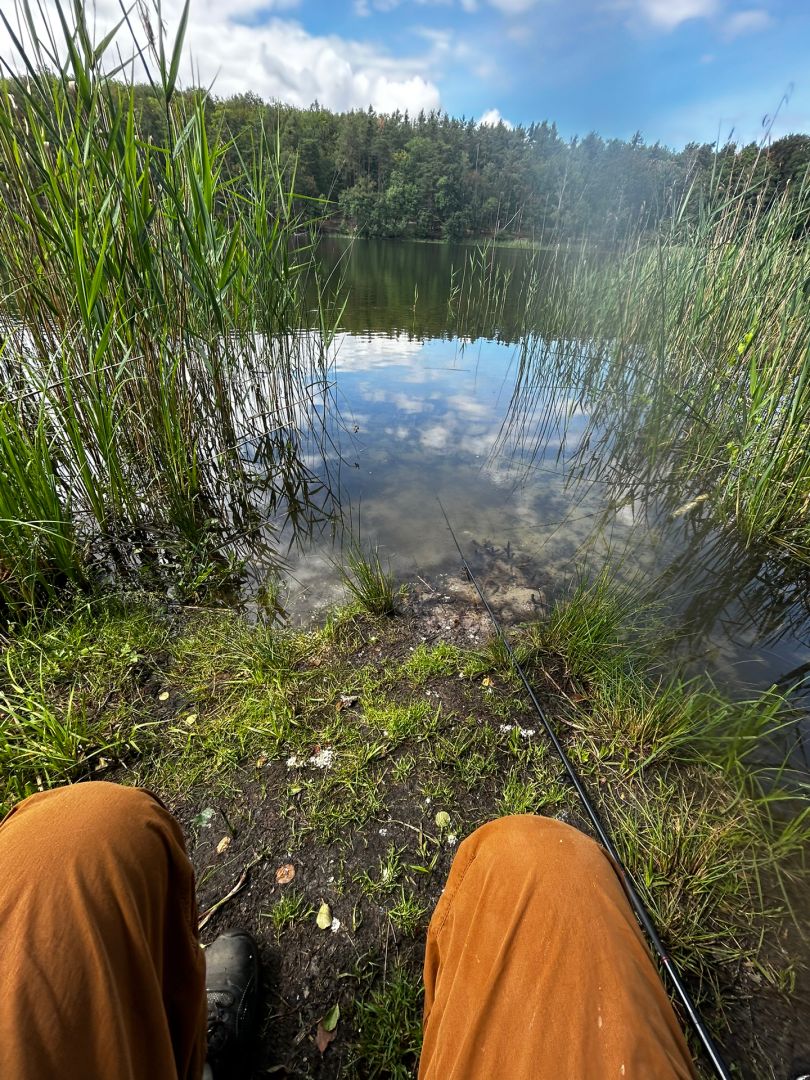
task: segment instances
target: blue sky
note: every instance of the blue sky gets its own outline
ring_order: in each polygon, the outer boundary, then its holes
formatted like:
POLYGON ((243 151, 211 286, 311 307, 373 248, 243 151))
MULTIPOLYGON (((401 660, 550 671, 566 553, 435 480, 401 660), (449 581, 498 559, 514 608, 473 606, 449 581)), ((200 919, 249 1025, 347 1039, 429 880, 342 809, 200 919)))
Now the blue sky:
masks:
MULTIPOLYGON (((554 119, 566 137, 595 130, 606 136, 628 137, 639 129, 645 138, 678 147, 691 140, 758 139, 763 133, 763 117, 777 113, 772 134, 810 130, 810 0, 199 0, 192 0, 187 46, 194 65, 185 71, 185 81, 213 82, 215 92, 226 94, 243 90, 305 106, 315 100, 338 110, 369 105, 383 111, 437 107, 476 119, 501 116, 513 124, 554 119)), ((118 0, 97 0, 93 6, 100 34, 117 17, 118 0)), ((177 22, 182 0, 162 0, 169 33, 177 22)), ((0 33, 0 56, 10 49, 0 33)))
POLYGON ((465 7, 458 3, 418 3, 413 0, 355 0, 355 4, 312 4, 299 9, 305 24, 348 37, 361 36, 380 42, 399 55, 414 55, 425 42, 446 34, 446 48, 433 73, 443 107, 454 114, 480 116, 493 108, 513 123, 554 118, 566 136, 595 129, 606 135, 627 137, 640 129, 645 137, 679 145, 691 139, 713 140, 734 130, 743 141, 760 136, 763 118, 779 109, 774 131, 810 130, 810 4, 802 0, 773 0, 758 4, 701 0, 540 0, 471 0, 465 7))

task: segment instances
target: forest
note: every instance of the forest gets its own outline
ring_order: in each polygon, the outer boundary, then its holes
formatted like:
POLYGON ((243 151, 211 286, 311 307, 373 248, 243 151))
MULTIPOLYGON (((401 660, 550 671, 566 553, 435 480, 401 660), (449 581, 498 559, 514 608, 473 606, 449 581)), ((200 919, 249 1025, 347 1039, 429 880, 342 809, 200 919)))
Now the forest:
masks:
MULTIPOLYGON (((698 214, 701 194, 715 199, 719 191, 746 189, 748 199, 760 209, 788 189, 800 190, 810 167, 810 135, 798 133, 771 140, 766 129, 760 143, 688 144, 680 151, 646 141, 639 132, 628 140, 602 137, 596 132, 566 140, 548 119, 525 126, 483 125, 471 118, 454 118, 442 112, 378 114, 373 109, 336 113, 315 103, 306 109, 264 100, 251 92, 223 98, 193 88, 175 95, 187 109, 201 108, 211 140, 221 147, 218 165, 237 186, 258 146, 272 144, 284 166, 284 180, 297 195, 296 211, 308 219, 318 218, 324 227, 363 236, 458 240, 487 237, 539 241, 587 236, 607 243, 655 226, 686 202, 698 214)), ((159 96, 149 84, 112 84, 123 97, 133 96, 138 137, 158 147, 167 144, 167 117, 159 96)), ((20 93, 12 80, 0 80, 0 91, 14 100, 20 93)))
MULTIPOLYGON (((553 122, 544 120, 525 127, 483 126, 473 119, 458 119, 439 112, 383 115, 371 109, 337 114, 316 103, 306 110, 264 100, 250 93, 225 98, 205 97, 207 122, 232 141, 225 153, 224 168, 236 177, 260 140, 261 128, 277 140, 291 185, 299 196, 299 210, 327 220, 330 227, 366 236, 457 240, 490 236, 539 240, 587 235, 609 242, 639 228, 652 228, 684 201, 685 194, 736 188, 742 176, 753 203, 774 199, 788 187, 801 188, 810 164, 810 135, 796 134, 742 146, 730 141, 722 146, 692 143, 677 151, 635 135, 630 140, 606 139, 593 132, 582 138, 564 139, 553 122)), ((162 145, 166 118, 149 87, 134 87, 143 135, 162 145)))

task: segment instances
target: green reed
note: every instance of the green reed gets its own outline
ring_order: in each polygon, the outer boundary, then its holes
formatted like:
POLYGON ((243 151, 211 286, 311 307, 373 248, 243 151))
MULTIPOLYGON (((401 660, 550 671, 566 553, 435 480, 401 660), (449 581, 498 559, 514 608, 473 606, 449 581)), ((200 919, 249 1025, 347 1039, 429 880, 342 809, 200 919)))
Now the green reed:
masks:
POLYGON ((498 263, 495 241, 491 240, 474 246, 467 254, 460 271, 452 269, 448 302, 448 322, 458 337, 471 339, 503 332, 507 321, 507 303, 513 278, 512 271, 498 263))
POLYGON ((121 569, 189 547, 216 556, 274 515, 308 516, 326 496, 302 461, 302 447, 318 433, 310 426, 311 404, 326 392, 328 316, 319 309, 313 333, 304 290, 313 273, 312 242, 302 229, 273 134, 260 130, 239 174, 223 173, 228 137, 209 123, 207 94, 176 89, 188 6, 172 43, 162 33, 159 6, 145 18, 149 48, 141 50, 126 19, 112 36, 94 42, 82 3, 57 3, 56 25, 43 29, 23 2, 5 26, 14 36, 16 55, 0 83, 0 377, 0 605, 27 604, 66 581, 85 583, 97 563, 121 569), (166 126, 161 144, 141 136, 132 83, 135 71, 144 71, 166 126))
POLYGON ((810 189, 775 198, 739 176, 700 198, 691 191, 661 234, 652 239, 641 234, 618 251, 606 253, 585 246, 558 251, 554 273, 544 278, 542 294, 527 314, 528 333, 521 346, 518 380, 499 451, 520 446, 527 464, 558 439, 576 477, 609 481, 619 503, 643 492, 659 497, 671 513, 699 497, 716 524, 733 528, 747 546, 765 542, 804 562, 810 562, 810 285, 810 248, 806 242, 810 189), (573 415, 585 413, 583 437, 567 439, 573 415))

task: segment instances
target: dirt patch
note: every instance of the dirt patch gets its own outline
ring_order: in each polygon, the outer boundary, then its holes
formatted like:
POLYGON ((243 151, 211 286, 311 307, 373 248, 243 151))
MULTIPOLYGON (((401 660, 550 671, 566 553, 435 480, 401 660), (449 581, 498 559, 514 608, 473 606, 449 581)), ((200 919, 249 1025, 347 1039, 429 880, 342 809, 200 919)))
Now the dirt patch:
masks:
MULTIPOLYGON (((352 791, 344 751, 335 739, 322 740, 314 728, 311 741, 292 752, 257 754, 232 774, 216 799, 206 790, 171 806, 184 825, 197 875, 201 913, 228 895, 250 866, 244 887, 211 916, 202 935, 205 943, 230 926, 248 927, 260 942, 264 971, 262 1027, 252 1072, 255 1077, 410 1076, 416 1065, 424 935, 459 841, 479 825, 501 814, 534 810, 585 828, 579 807, 542 739, 536 715, 526 709, 518 692, 496 672, 430 674, 429 666, 409 683, 401 673, 431 649, 483 649, 492 629, 468 582, 460 575, 416 583, 395 616, 338 648, 349 661, 331 707, 339 712, 342 726, 356 732, 355 753, 368 756, 380 737, 385 740, 365 766, 361 793, 352 791), (415 723, 401 740, 376 725, 351 674, 399 667, 384 695, 392 723, 415 723), (341 1008, 336 1038, 322 1053, 316 1045, 317 1022, 337 1004, 341 1008), (315 913, 325 902, 334 918, 330 929, 318 929, 315 913), (387 1040, 374 1033, 375 1009, 386 1017, 387 1040), (294 880, 279 884, 276 871, 287 864, 294 868, 294 880), (418 704, 430 704, 430 716, 412 713, 418 704), (449 826, 437 827, 437 812, 449 814, 449 826), (341 768, 340 781, 332 787, 329 779, 341 768)), ((749 972, 739 972, 742 1004, 731 1011, 734 1034, 727 1037, 741 1076, 760 1077, 801 1054, 794 1011, 783 995, 752 984, 749 972)), ((524 583, 531 572, 512 567, 506 552, 475 551, 498 617, 507 625, 534 615, 546 600, 540 590, 524 583)), ((560 700, 551 688, 540 692, 550 712, 559 714, 560 700)), ((314 657, 315 668, 330 661, 314 657)))
MULTIPOLYGON (((264 974, 264 1013, 253 1076, 328 1077, 348 1075, 409 1075, 408 1059, 392 1062, 366 1059, 358 1046, 359 1004, 400 970, 406 973, 421 1009, 420 983, 426 925, 444 885, 459 840, 501 812, 502 778, 515 764, 509 741, 511 727, 537 728, 531 714, 512 711, 509 723, 490 706, 502 702, 497 686, 481 691, 482 676, 471 682, 454 675, 426 677, 417 694, 443 717, 436 737, 455 747, 462 738, 470 749, 483 737, 499 746, 484 775, 470 787, 460 782, 455 761, 443 761, 424 738, 405 739, 385 757, 384 807, 329 840, 308 824, 297 788, 332 767, 323 747, 313 744, 310 757, 296 754, 265 761, 262 754, 229 781, 234 794, 212 802, 204 792, 171 807, 184 826, 197 876, 201 913, 232 891, 248 865, 254 864, 243 888, 208 920, 202 940, 209 943, 220 931, 237 925, 252 930, 261 946, 264 974), (323 1054, 315 1045, 317 1022, 337 1003, 341 1014, 336 1038, 323 1054), (292 898, 302 901, 293 924, 277 928, 272 914, 292 898), (325 901, 336 919, 329 931, 316 928, 315 912, 325 901), (287 864, 294 866, 295 878, 283 886, 276 881, 276 870, 287 864), (442 810, 450 816, 450 826, 439 829, 435 816, 442 810), (231 840, 221 855, 216 848, 226 836, 231 840)), ((383 632, 358 645, 352 656, 355 667, 406 662, 416 649, 441 643, 466 649, 483 647, 493 631, 485 612, 473 604, 474 588, 461 575, 416 582, 383 632)), ((472 557, 488 564, 487 581, 498 617, 511 621, 528 618, 539 602, 537 589, 527 587, 505 553, 486 552, 472 557)), ((346 694, 345 720, 359 722, 357 700, 346 694)), ((387 700, 405 704, 414 697, 413 689, 399 688, 387 700)), ((554 809, 567 820, 578 820, 566 798, 554 809)))

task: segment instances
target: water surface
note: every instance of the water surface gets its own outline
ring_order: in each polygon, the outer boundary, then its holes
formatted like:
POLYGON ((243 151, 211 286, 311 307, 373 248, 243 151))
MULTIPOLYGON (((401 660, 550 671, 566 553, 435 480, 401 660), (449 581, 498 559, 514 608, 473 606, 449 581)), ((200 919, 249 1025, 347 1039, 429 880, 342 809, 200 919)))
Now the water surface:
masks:
POLYGON ((513 250, 496 252, 497 271, 511 275, 511 283, 493 311, 470 313, 461 327, 453 292, 471 250, 462 246, 330 239, 322 247, 324 265, 341 273, 348 301, 334 348, 334 399, 340 414, 324 417, 331 441, 322 462, 313 456, 313 469, 326 471, 342 508, 345 526, 333 536, 329 529, 288 553, 292 582, 288 606, 298 619, 341 597, 333 563, 348 526, 378 548, 402 580, 456 572, 460 564, 436 500, 440 496, 462 544, 477 554, 497 590, 497 567, 516 567, 541 607, 584 572, 595 573, 607 560, 617 575, 658 600, 671 623, 681 628, 680 648, 694 670, 705 670, 733 693, 796 680, 808 663, 808 620, 801 583, 774 561, 742 551, 730 534, 718 535, 701 506, 680 515, 621 478, 573 483, 571 464, 587 422, 587 405, 575 402, 562 386, 532 403, 530 424, 514 399, 527 253, 513 250), (472 338, 461 333, 477 313, 487 331, 472 338))

